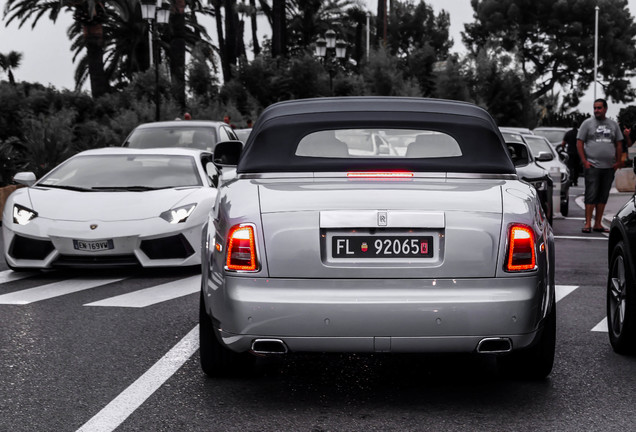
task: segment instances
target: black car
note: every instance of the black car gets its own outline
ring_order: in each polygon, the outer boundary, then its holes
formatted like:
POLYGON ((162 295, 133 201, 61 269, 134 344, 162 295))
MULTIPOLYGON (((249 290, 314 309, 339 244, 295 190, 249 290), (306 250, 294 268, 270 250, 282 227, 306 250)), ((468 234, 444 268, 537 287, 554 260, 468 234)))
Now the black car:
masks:
POLYGON ((538 196, 547 219, 552 225, 553 217, 553 182, 552 178, 547 170, 536 163, 532 153, 524 142, 520 142, 516 141, 506 141, 506 145, 511 158, 515 166, 519 178, 533 185, 537 191, 538 196))
POLYGON ((636 352, 636 270, 635 266, 636 248, 636 194, 626 202, 613 218, 610 229, 608 247, 608 273, 606 302, 608 330, 610 342, 615 352, 622 354, 632 354, 636 352))

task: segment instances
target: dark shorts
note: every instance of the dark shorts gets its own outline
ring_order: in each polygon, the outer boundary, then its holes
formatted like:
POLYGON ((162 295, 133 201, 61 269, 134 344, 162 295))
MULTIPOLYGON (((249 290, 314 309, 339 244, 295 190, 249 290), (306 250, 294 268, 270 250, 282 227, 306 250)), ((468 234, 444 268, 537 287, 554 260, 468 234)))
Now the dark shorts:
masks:
POLYGON ((596 168, 592 167, 585 170, 585 196, 584 200, 585 204, 605 204, 607 203, 610 191, 614 178, 614 174, 615 170, 612 168, 596 168))

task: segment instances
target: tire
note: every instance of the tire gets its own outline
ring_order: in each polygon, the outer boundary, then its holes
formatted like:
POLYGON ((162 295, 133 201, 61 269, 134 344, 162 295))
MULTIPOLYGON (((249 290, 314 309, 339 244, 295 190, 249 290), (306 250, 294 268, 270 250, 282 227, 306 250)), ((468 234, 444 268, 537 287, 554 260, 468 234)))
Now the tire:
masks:
POLYGON ((213 327, 212 321, 206 312, 203 297, 201 293, 200 303, 199 322, 200 350, 200 361, 203 372, 210 377, 223 377, 244 375, 250 372, 255 362, 255 357, 248 353, 237 353, 227 348, 218 340, 213 327))
POLYGON ((499 370, 505 375, 515 378, 525 380, 542 380, 549 376, 552 370, 554 362, 556 342, 556 308, 553 301, 551 310, 546 317, 544 321, 544 325, 538 338, 532 346, 528 348, 516 351, 506 355, 502 355, 497 358, 499 370))
POLYGON ((616 353, 623 354, 634 354, 636 343, 636 323, 634 314, 636 313, 634 277, 627 257, 624 243, 620 241, 615 245, 610 261, 607 285, 607 300, 606 305, 607 309, 608 331, 611 346, 616 353))

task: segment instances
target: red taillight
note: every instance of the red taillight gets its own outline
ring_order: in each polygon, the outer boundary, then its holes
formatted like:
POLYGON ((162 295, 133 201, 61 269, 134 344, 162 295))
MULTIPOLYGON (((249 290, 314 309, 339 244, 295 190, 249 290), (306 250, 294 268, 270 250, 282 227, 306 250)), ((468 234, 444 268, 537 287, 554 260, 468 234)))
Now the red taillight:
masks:
POLYGON ((376 179, 402 179, 411 178, 414 176, 412 172, 404 172, 398 171, 396 172, 348 172, 347 175, 348 178, 357 179, 369 179, 367 178, 376 179))
POLYGON ((534 269, 536 265, 535 244, 534 232, 530 226, 518 224, 510 226, 508 244, 509 242, 508 256, 506 268, 507 271, 521 271, 534 269))
POLYGON ((232 227, 229 232, 228 237, 228 243, 226 261, 226 269, 238 271, 257 271, 257 266, 254 228, 252 225, 244 224, 240 224, 232 227))

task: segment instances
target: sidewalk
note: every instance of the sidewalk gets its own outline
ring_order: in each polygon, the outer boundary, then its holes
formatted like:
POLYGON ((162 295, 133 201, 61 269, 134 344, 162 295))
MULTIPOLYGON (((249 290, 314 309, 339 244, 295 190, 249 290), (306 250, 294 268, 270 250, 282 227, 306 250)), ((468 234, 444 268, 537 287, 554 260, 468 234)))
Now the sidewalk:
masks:
MULTIPOLYGON (((606 205, 603 217, 604 223, 608 229, 614 216, 628 200, 630 200, 634 194, 633 192, 620 192, 614 187, 612 187, 608 201, 606 205)), ((585 209, 584 200, 584 195, 578 195, 575 200, 576 203, 580 208, 585 209)))

